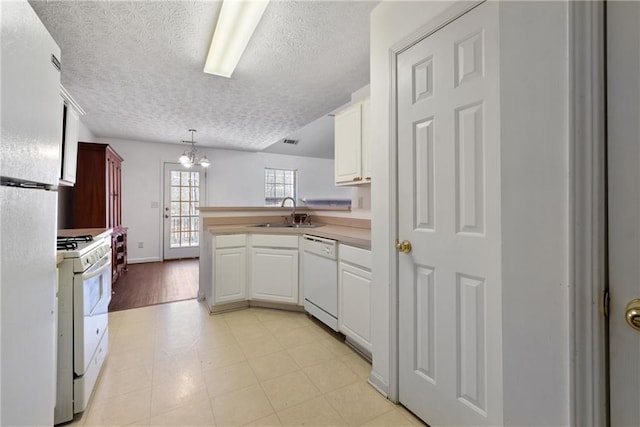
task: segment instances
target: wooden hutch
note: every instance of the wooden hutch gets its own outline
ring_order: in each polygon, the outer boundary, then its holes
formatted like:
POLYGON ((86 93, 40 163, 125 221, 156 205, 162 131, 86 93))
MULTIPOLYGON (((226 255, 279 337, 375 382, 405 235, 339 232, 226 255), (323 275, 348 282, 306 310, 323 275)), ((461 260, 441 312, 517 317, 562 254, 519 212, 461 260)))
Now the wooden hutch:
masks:
POLYGON ((123 159, 114 149, 107 144, 90 143, 78 142, 78 148, 76 182, 74 187, 61 188, 65 193, 65 202, 69 205, 66 209, 67 214, 63 221, 64 228, 112 228, 112 280, 113 284, 123 274, 127 266, 127 228, 122 226, 121 193, 121 166, 123 159))

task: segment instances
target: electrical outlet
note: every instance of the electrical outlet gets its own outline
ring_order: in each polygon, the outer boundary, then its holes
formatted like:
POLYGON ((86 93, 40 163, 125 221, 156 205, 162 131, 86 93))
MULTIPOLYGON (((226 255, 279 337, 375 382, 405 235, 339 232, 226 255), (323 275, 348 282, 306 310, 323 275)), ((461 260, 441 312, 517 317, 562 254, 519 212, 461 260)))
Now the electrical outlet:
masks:
POLYGON ((142 242, 138 242, 138 248, 142 248, 144 247, 144 243, 142 242))
POLYGON ((159 203, 156 201, 152 201, 151 204, 151 208, 157 208, 159 207, 159 203))

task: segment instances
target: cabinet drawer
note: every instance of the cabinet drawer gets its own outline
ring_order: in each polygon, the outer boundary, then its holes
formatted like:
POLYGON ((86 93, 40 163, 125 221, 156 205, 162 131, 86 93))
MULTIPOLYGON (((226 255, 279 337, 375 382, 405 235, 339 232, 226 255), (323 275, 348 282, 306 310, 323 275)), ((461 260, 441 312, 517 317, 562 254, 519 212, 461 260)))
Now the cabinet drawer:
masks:
POLYGON ((371 251, 351 246, 340 244, 339 247, 339 260, 343 261, 371 270, 371 251))
POLYGON ((224 248, 241 247, 246 246, 246 234, 234 234, 232 235, 220 235, 216 237, 215 243, 216 249, 224 248))
POLYGON ((290 248, 298 248, 298 243, 299 239, 298 235, 281 235, 259 234, 253 234, 252 237, 252 247, 290 248))

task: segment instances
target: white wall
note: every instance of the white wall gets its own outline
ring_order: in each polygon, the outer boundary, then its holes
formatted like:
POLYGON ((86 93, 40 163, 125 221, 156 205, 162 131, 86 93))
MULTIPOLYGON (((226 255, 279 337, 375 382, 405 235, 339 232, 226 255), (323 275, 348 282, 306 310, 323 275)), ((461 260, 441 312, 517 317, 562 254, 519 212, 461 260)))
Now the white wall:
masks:
MULTIPOLYGON (((298 198, 356 198, 352 203, 357 207, 358 195, 367 196, 367 192, 351 188, 335 187, 333 173, 333 160, 273 154, 213 149, 200 149, 213 162, 207 172, 207 188, 206 201, 202 206, 264 206, 264 167, 298 169, 298 198)), ((163 164, 167 162, 175 162, 184 147, 178 145, 98 138, 94 142, 109 143, 124 159, 122 170, 122 185, 123 225, 129 228, 128 235, 128 255, 130 263, 159 261, 162 257, 163 164), (144 249, 138 248, 138 242, 143 242, 144 249)))
POLYGON ((95 140, 95 136, 84 123, 80 119, 79 124, 78 140, 82 142, 91 142, 95 140))
MULTIPOLYGON (((568 145, 568 17, 566 1, 551 2, 504 2, 500 4, 500 24, 502 183, 503 289, 503 419, 505 425, 569 425, 571 417, 570 370, 568 219, 568 145)), ((389 349, 390 273, 389 260, 396 256, 391 250, 395 226, 391 223, 389 176, 390 171, 389 116, 390 97, 389 49, 417 30, 450 6, 450 2, 385 2, 373 10, 371 17, 371 77, 373 168, 376 186, 372 195, 373 311, 373 382, 385 391, 390 390, 389 380, 395 367, 390 365, 389 349)))

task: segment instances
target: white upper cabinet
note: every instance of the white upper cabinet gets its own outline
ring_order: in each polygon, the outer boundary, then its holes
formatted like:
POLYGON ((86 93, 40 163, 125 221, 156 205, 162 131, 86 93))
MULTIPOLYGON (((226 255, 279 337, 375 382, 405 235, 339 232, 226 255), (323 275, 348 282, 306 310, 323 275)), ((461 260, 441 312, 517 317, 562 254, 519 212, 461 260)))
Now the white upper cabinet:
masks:
POLYGON ((63 123, 60 153, 61 165, 59 179, 59 184, 73 186, 76 180, 77 160, 79 129, 79 117, 85 113, 78 105, 64 88, 60 85, 60 90, 62 106, 62 125, 63 123))
POLYGON ((335 119, 335 179, 336 185, 357 185, 371 182, 369 142, 369 118, 370 102, 368 98, 366 101, 356 103, 336 114, 335 119))

